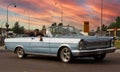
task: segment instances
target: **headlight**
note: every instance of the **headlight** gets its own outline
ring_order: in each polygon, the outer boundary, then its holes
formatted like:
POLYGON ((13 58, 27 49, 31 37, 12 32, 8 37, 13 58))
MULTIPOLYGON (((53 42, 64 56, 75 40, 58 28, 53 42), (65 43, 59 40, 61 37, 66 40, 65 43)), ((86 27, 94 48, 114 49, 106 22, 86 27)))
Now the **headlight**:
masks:
POLYGON ((85 48, 85 44, 84 40, 81 40, 78 45, 78 48, 81 49, 85 48))

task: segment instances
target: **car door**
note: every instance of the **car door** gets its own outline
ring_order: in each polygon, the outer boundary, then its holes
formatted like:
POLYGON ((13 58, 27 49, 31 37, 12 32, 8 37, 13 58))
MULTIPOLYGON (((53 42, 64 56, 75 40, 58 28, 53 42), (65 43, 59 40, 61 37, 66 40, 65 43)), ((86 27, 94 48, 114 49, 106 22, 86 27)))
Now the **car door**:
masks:
POLYGON ((61 38, 53 37, 51 37, 50 40, 50 54, 57 54, 57 52, 61 43, 60 41, 63 40, 61 38))
POLYGON ((34 53, 40 53, 49 54, 49 38, 47 37, 42 37, 42 41, 40 41, 40 37, 31 37, 31 43, 30 41, 31 47, 31 51, 34 53))

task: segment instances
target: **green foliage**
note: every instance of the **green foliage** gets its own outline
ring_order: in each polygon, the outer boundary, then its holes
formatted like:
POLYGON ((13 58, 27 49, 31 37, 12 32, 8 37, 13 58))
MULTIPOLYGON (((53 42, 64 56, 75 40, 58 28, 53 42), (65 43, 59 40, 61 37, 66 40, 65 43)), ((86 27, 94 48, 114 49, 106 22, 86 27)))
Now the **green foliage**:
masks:
POLYGON ((100 29, 100 26, 98 26, 96 32, 97 32, 101 31, 101 28, 102 28, 102 31, 108 31, 107 30, 108 27, 107 26, 103 24, 102 26, 100 29))
POLYGON ((22 25, 20 28, 19 22, 16 22, 14 25, 14 27, 12 29, 14 33, 19 34, 23 34, 25 29, 24 28, 22 25))
POLYGON ((113 28, 120 28, 120 17, 119 15, 116 19, 116 22, 111 23, 108 28, 110 29, 113 28))
POLYGON ((115 42, 115 46, 116 48, 120 48, 120 40, 116 40, 115 42))
POLYGON ((115 22, 111 23, 108 27, 108 29, 115 28, 116 27, 116 23, 115 22))
POLYGON ((58 26, 63 26, 63 23, 59 23, 58 26))
POLYGON ((99 32, 100 31, 100 27, 98 25, 96 32, 99 32))
POLYGON ((45 30, 46 30, 46 26, 44 25, 43 24, 42 31, 45 30))
POLYGON ((116 24, 117 28, 120 28, 120 19, 119 15, 116 19, 116 24))
POLYGON ((21 26, 19 29, 19 34, 24 34, 24 29, 25 31, 24 26, 21 26))
POLYGON ((57 26, 63 26, 63 23, 56 24, 58 23, 54 22, 51 26, 51 27, 54 26, 52 27, 57 26))
MULTIPOLYGON (((107 26, 103 24, 101 28, 102 28, 102 31, 107 31, 107 29, 120 28, 120 17, 119 15, 116 19, 116 21, 111 23, 109 26, 107 26)), ((101 31, 100 30, 100 27, 97 27, 96 33, 97 32, 101 31)))
POLYGON ((103 24, 102 27, 102 31, 107 31, 108 26, 107 28, 107 26, 103 24))
POLYGON ((50 26, 57 26, 57 23, 55 22, 50 26))

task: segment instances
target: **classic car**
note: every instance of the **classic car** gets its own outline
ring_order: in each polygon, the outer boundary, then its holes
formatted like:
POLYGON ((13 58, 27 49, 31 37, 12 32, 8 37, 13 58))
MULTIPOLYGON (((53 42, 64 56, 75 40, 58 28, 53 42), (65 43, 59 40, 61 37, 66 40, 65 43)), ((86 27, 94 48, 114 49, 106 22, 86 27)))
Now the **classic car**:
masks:
POLYGON ((64 63, 70 62, 74 59, 72 58, 81 57, 92 57, 96 60, 103 60, 108 52, 109 53, 115 52, 116 48, 114 46, 114 39, 112 37, 96 36, 84 36, 81 34, 79 33, 81 32, 74 27, 70 26, 51 26, 53 27, 48 27, 46 30, 46 34, 43 36, 34 37, 30 37, 12 38, 6 38, 5 41, 5 49, 10 50, 17 54, 18 58, 25 58, 27 56, 32 54, 37 55, 42 55, 55 56, 61 59, 64 63))

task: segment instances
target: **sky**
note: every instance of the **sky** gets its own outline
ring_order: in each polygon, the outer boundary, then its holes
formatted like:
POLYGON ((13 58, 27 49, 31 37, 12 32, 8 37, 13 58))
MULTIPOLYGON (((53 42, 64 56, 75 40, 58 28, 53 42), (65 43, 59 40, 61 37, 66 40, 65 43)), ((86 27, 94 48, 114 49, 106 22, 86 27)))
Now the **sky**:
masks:
MULTIPOLYGON (((5 24, 7 20, 7 7, 8 9, 8 22, 10 26, 10 28, 13 27, 15 22, 18 21, 20 25, 20 26, 24 26, 28 30, 30 25, 30 29, 37 29, 35 28, 41 29, 44 24, 47 27, 51 26, 52 23, 57 22, 55 23, 60 23, 62 18, 64 20, 62 21, 64 25, 69 25, 77 27, 77 28, 82 30, 84 25, 84 21, 89 21, 90 23, 90 30, 94 29, 94 30, 99 26, 101 25, 101 2, 102 0, 0 0, 0 27, 5 27, 5 24), (13 6, 16 5, 16 7, 13 6)), ((103 24, 108 25, 113 22, 114 22, 117 16, 120 16, 120 0, 103 0, 103 20, 103 24)))

